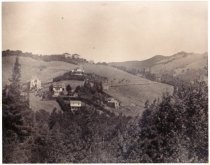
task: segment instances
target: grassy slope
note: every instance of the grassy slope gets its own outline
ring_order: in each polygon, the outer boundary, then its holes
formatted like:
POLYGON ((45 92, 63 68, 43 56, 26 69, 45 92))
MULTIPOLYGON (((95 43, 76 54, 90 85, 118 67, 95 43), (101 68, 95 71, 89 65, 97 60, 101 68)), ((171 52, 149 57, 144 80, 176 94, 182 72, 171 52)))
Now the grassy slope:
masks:
POLYGON ((206 53, 202 54, 186 53, 181 53, 174 55, 167 59, 162 60, 158 63, 152 68, 152 71, 158 73, 158 72, 161 73, 166 71, 164 70, 175 70, 176 75, 177 74, 180 74, 180 69, 185 71, 187 69, 192 69, 196 70, 201 69, 206 65, 207 65, 207 60, 208 54, 206 53))
MULTIPOLYGON (((52 81, 53 78, 66 72, 74 68, 76 65, 64 62, 46 62, 25 57, 20 57, 21 68, 22 76, 21 78, 22 82, 26 82, 32 78, 34 75, 34 77, 38 77, 42 82, 47 82, 52 81)), ((8 81, 8 80, 11 76, 13 66, 15 61, 15 57, 14 56, 12 57, 3 57, 2 59, 3 63, 2 67, 3 67, 2 77, 3 75, 3 87, 8 81)))
POLYGON ((208 53, 198 54, 192 53, 180 52, 176 54, 171 56, 166 57, 164 56, 156 56, 152 58, 142 61, 134 61, 118 63, 110 63, 110 65, 121 66, 123 66, 130 70, 134 69, 138 69, 140 70, 143 68, 150 68, 152 72, 157 74, 172 73, 175 75, 178 75, 189 76, 188 70, 196 71, 200 71, 204 76, 204 66, 207 66, 208 59, 208 53))
POLYGON ((153 82, 149 80, 136 76, 132 75, 128 73, 112 67, 108 66, 100 65, 86 64, 85 66, 84 64, 84 69, 88 72, 98 74, 109 78, 109 84, 117 85, 130 84, 132 84, 127 86, 122 86, 110 87, 106 92, 119 100, 122 104, 122 108, 120 109, 124 114, 133 115, 138 115, 142 113, 144 108, 144 104, 146 100, 152 101, 157 98, 160 98, 162 95, 162 93, 167 92, 172 93, 173 89, 171 86, 165 84, 153 82), (138 85, 131 85, 133 84, 140 84, 138 85))
POLYGON ((117 66, 124 66, 129 69, 137 69, 135 68, 141 69, 151 67, 155 65, 157 63, 162 60, 167 59, 167 57, 165 56, 159 55, 157 55, 153 57, 145 60, 143 61, 134 61, 116 62, 110 63, 110 65, 117 66))
POLYGON ((54 100, 41 100, 41 98, 37 96, 34 95, 34 93, 30 93, 30 108, 34 110, 32 111, 37 111, 41 109, 43 109, 49 112, 53 112, 51 111, 55 108, 60 111, 61 109, 58 103, 54 100))
MULTIPOLYGON (((89 64, 85 64, 83 65, 85 72, 93 73, 107 77, 109 82, 110 83, 115 85, 120 84, 135 84, 133 83, 144 84, 142 85, 133 85, 116 87, 112 87, 106 92, 120 100, 123 106, 119 111, 121 111, 125 114, 130 115, 136 115, 142 113, 144 104, 147 99, 151 101, 156 98, 161 97, 162 93, 166 91, 170 92, 173 90, 171 86, 164 84, 159 83, 155 83, 149 80, 141 78, 120 70, 109 66, 89 64)), ((55 77, 73 69, 76 65, 71 64, 63 62, 46 62, 24 57, 20 57, 20 62, 22 66, 22 79, 24 83, 33 76, 38 77, 42 82, 46 82, 51 81, 55 77), (45 68, 41 71, 40 68, 45 68)), ((11 71, 15 61, 15 57, 3 57, 3 86, 11 76, 11 71)))

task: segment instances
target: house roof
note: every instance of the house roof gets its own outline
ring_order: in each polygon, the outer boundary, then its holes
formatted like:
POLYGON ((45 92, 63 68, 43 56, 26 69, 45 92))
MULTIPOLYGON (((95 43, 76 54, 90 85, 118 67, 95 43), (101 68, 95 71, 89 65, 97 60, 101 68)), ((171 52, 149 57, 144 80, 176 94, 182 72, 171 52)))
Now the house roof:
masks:
POLYGON ((119 101, 113 98, 108 98, 108 100, 106 101, 111 102, 119 102, 119 101))
POLYGON ((77 100, 70 100, 70 103, 81 103, 83 101, 77 100))
POLYGON ((53 85, 53 88, 62 88, 62 86, 60 85, 55 84, 57 85, 53 85))
POLYGON ((82 106, 82 102, 79 100, 70 100, 70 106, 77 107, 81 107, 82 106))

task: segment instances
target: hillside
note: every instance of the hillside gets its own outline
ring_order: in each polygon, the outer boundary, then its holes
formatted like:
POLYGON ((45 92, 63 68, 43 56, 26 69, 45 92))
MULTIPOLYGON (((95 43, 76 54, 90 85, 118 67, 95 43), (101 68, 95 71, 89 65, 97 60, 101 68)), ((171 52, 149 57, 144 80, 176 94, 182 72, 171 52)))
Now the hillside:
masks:
POLYGON ((152 74, 153 73, 157 74, 158 75, 167 74, 171 74, 175 76, 180 76, 187 79, 192 79, 196 76, 196 74, 202 78, 200 79, 207 80, 207 71, 208 57, 208 53, 198 54, 194 53, 180 52, 171 56, 161 56, 159 55, 143 61, 133 61, 114 63, 110 63, 110 65, 114 66, 127 71, 130 72, 136 73, 142 71, 143 69, 150 70, 152 74))
POLYGON ((124 114, 128 113, 129 114, 141 114, 146 100, 152 101, 157 98, 161 98, 159 97, 162 96, 163 92, 167 92, 171 93, 173 89, 171 86, 165 84, 159 83, 154 82, 134 75, 128 73, 113 67, 101 65, 85 64, 84 68, 87 72, 102 75, 106 77, 108 77, 109 81, 108 84, 114 85, 108 88, 110 89, 106 90, 105 91, 112 96, 120 100, 122 106, 121 111, 124 111, 124 114))
MULTIPOLYGON (((21 65, 21 69, 22 75, 21 79, 23 83, 28 81, 29 80, 33 77, 37 77, 43 82, 47 82, 52 81, 53 78, 66 72, 76 67, 76 65, 64 62, 58 61, 45 62, 41 60, 37 60, 27 57, 19 57, 19 58, 21 65)), ((7 56, 2 58, 2 66, 3 70, 2 74, 3 78, 3 87, 7 82, 8 84, 8 80, 11 76, 12 70, 15 60, 16 57, 14 56, 7 56)))
MULTIPOLYGON (((111 86, 106 92, 114 97, 120 101, 123 107, 119 110, 125 113, 123 114, 134 116, 142 113, 145 101, 148 100, 152 101, 156 98, 160 98, 162 95, 162 93, 167 91, 171 93, 173 89, 171 86, 165 84, 157 83, 151 81, 128 73, 116 68, 110 67, 112 66, 89 64, 83 64, 81 65, 87 73, 92 73, 103 76, 109 78, 107 83, 111 86), (121 85, 123 86, 116 86, 121 85)), ((18 57, 20 58, 22 77, 22 81, 23 83, 31 79, 33 76, 38 78, 43 82, 41 83, 52 81, 53 78, 71 70, 79 65, 76 65, 64 62, 58 61, 45 62, 41 60, 37 60, 26 57, 18 57)), ((3 64, 3 87, 7 83, 9 78, 11 77, 11 73, 15 59, 15 55, 10 57, 8 56, 2 58, 3 64)))
POLYGON ((155 65, 160 61, 168 58, 165 56, 159 55, 157 55, 149 59, 147 59, 143 61, 134 61, 118 62, 114 62, 110 63, 110 65, 117 66, 122 66, 127 68, 128 69, 138 69, 147 68, 151 67, 155 65))

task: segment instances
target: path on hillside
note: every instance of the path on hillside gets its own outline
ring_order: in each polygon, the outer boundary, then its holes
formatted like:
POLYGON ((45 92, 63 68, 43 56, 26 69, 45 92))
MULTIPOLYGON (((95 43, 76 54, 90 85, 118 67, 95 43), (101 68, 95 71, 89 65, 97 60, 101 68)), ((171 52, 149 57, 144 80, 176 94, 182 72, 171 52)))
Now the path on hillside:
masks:
POLYGON ((138 85, 138 86, 141 85, 147 85, 160 84, 159 82, 151 82, 153 83, 149 82, 151 83, 135 83, 121 84, 106 84, 110 87, 116 87, 121 86, 125 86, 138 85))

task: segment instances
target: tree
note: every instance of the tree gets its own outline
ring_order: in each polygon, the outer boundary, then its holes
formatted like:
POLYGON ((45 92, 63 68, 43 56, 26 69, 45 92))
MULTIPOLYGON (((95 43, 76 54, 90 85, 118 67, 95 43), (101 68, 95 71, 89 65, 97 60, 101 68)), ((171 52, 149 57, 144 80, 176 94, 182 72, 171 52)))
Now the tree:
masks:
POLYGON ((103 92, 103 88, 102 81, 101 81, 99 82, 98 83, 98 90, 99 92, 103 92))
POLYGON ((91 85, 89 80, 85 80, 84 87, 87 89, 91 89, 91 85))
POLYGON ((67 90, 68 95, 70 95, 72 89, 69 83, 66 87, 66 92, 67 90))
POLYGON ((79 91, 81 87, 79 86, 76 87, 74 92, 77 92, 75 93, 79 92, 79 91))
POLYGON ((180 83, 176 91, 173 96, 168 95, 164 95, 161 102, 154 102, 150 105, 145 105, 145 110, 140 121, 140 132, 135 135, 138 136, 138 144, 135 148, 136 153, 138 153, 134 155, 140 155, 139 162, 145 162, 143 163, 152 162, 179 162, 208 162, 208 97, 207 86, 205 82, 195 82, 191 83, 180 83))
POLYGON ((49 92, 51 97, 54 93, 53 86, 53 85, 52 83, 49 87, 49 92))
POLYGON ((13 102, 16 101, 14 102, 19 102, 20 96, 21 84, 20 80, 21 76, 21 66, 19 62, 19 57, 16 57, 16 60, 13 68, 12 77, 10 80, 11 83, 9 87, 9 92, 10 90, 9 94, 10 100, 11 98, 13 102))
POLYGON ((20 90, 21 86, 20 82, 21 72, 21 66, 19 63, 19 58, 17 57, 15 62, 13 70, 12 77, 10 80, 11 84, 8 87, 8 97, 4 98, 3 99, 3 124, 5 130, 9 130, 11 129, 16 132, 18 132, 19 128, 19 124, 20 126, 22 123, 22 117, 20 113, 20 109, 22 108, 20 102, 20 90), (10 121, 11 119, 12 121, 12 122, 10 121))
POLYGON ((31 133, 33 128, 31 127, 33 126, 32 119, 32 113, 29 108, 27 102, 23 101, 20 99, 21 89, 21 85, 20 81, 21 75, 21 65, 20 65, 18 57, 17 56, 13 70, 11 81, 11 83, 8 87, 8 93, 7 97, 3 97, 3 103, 2 107, 3 117, 3 161, 8 163, 9 162, 23 162, 22 155, 19 160, 17 154, 19 154, 20 148, 20 143, 24 142, 25 139, 30 136, 30 132, 31 133))
POLYGON ((92 89, 93 93, 98 92, 103 92, 103 88, 102 81, 98 82, 99 81, 94 81, 93 87, 93 91, 92 89))

